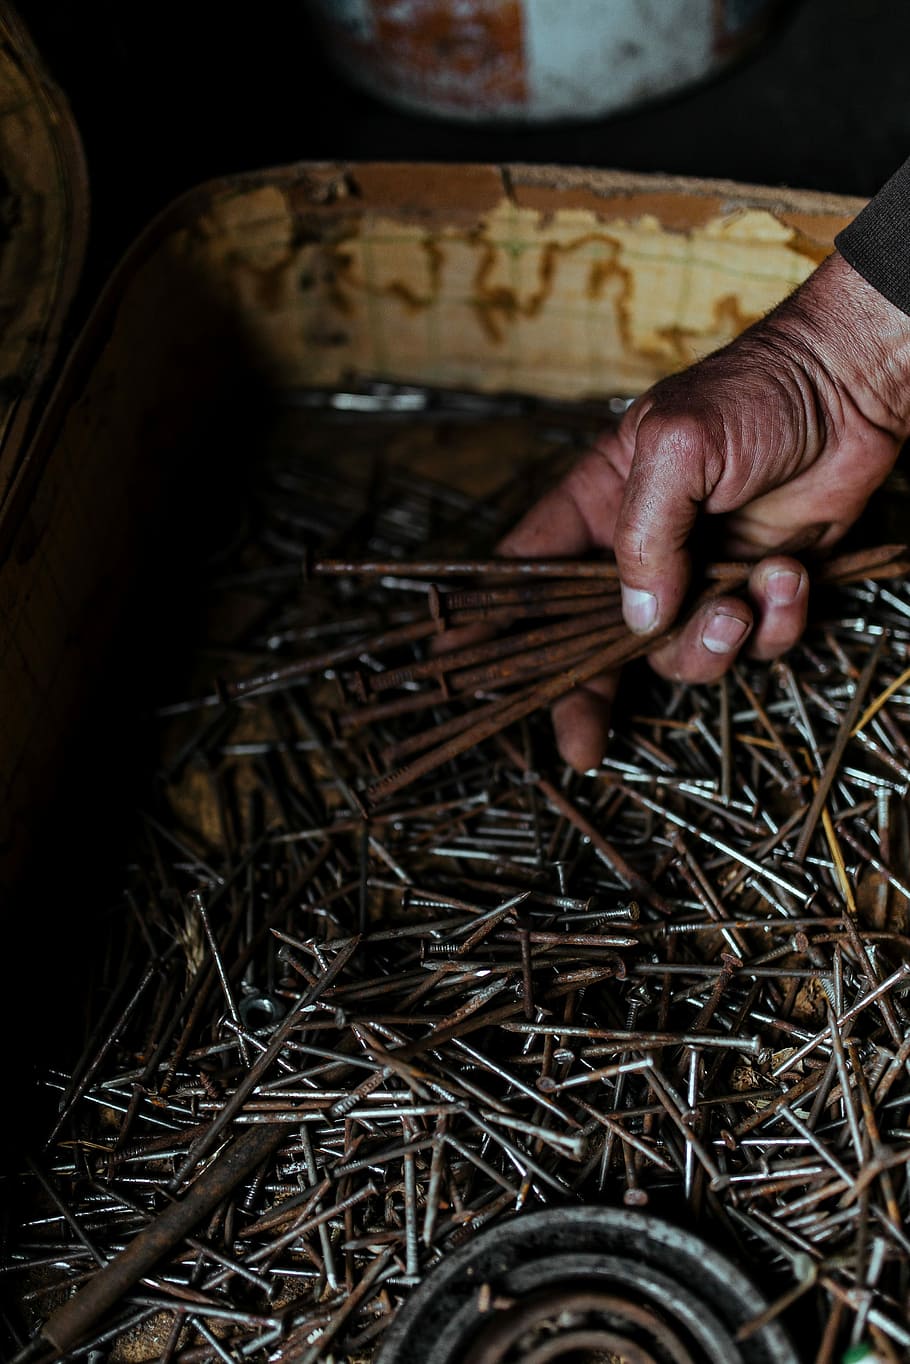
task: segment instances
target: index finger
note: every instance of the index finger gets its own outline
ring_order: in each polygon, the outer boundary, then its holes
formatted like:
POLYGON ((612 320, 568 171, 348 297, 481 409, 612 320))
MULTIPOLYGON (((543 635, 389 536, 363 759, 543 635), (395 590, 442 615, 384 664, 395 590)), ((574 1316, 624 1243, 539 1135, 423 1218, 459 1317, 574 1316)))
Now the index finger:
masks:
MULTIPOLYGON (((538 501, 500 543, 499 552, 514 557, 578 557, 593 548, 610 548, 624 491, 626 464, 622 445, 614 432, 605 432, 556 487, 538 501)), ((597 765, 605 752, 612 702, 618 682, 614 674, 594 679, 559 699, 553 706, 553 720, 558 749, 564 761, 581 773, 597 765)))
POLYGON ((621 446, 616 434, 609 431, 599 438, 596 445, 581 458, 561 482, 537 502, 499 544, 499 552, 510 557, 578 557, 590 549, 611 547, 625 484, 621 446))

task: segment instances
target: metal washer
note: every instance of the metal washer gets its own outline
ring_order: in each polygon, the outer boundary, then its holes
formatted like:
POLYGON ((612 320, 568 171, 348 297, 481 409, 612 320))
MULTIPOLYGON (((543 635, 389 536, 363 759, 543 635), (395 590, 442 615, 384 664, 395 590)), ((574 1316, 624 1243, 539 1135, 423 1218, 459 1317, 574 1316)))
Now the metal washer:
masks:
POLYGON ((764 1312, 769 1304, 737 1266, 695 1235, 645 1213, 604 1207, 574 1207, 528 1214, 489 1229, 442 1261, 410 1298, 387 1333, 376 1364, 576 1364, 580 1360, 621 1358, 629 1364, 799 1364, 799 1358, 782 1326, 775 1320, 738 1341, 737 1330, 764 1312))

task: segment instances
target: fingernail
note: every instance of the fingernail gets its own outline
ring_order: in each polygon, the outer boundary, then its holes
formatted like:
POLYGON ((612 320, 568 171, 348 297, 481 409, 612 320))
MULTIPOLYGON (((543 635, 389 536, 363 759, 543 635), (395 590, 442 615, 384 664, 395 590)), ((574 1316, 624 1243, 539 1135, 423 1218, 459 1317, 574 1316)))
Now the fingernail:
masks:
POLYGON ((623 614, 627 625, 634 633, 645 633, 653 627, 657 618, 657 600, 654 594, 622 585, 622 602, 623 614))
POLYGON ((702 642, 709 651, 716 654, 723 654, 731 652, 740 644, 748 631, 748 625, 735 616, 717 612, 709 621, 702 635, 702 642))
POLYGON ((776 604, 783 605, 792 603, 796 598, 799 592, 801 584, 801 575, 791 570, 780 570, 771 574, 768 580, 767 589, 770 600, 776 604))

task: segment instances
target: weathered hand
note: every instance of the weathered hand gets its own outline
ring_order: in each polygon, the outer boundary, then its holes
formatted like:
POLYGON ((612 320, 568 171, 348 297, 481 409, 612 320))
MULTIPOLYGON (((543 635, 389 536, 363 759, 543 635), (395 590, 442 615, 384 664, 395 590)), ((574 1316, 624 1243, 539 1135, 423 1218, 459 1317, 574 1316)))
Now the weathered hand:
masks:
MULTIPOLYGON (((724 349, 652 388, 630 408, 616 433, 606 433, 556 488, 535 505, 500 545, 501 552, 524 556, 580 555, 592 548, 614 548, 621 574, 625 618, 631 629, 645 634, 667 629, 678 613, 690 578, 690 548, 706 530, 706 517, 719 516, 720 550, 728 557, 756 559, 748 584, 748 599, 722 596, 698 610, 674 638, 650 657, 661 674, 695 683, 719 679, 748 639, 752 656, 771 659, 793 645, 805 626, 809 579, 795 554, 807 548, 828 548, 847 530, 889 472, 910 426, 910 319, 875 290, 835 253, 787 301, 724 349)), ((603 755, 616 677, 604 677, 565 697, 553 708, 557 740, 563 758, 581 771, 596 764, 603 755)))

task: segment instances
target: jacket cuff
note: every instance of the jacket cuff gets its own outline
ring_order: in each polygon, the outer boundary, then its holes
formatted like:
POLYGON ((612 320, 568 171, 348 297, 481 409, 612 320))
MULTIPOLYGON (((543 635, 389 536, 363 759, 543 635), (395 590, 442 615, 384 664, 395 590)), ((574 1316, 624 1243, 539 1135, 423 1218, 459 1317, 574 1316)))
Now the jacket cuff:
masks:
POLYGON ((835 245, 846 261, 883 296, 905 313, 910 314, 910 159, 908 159, 850 224, 836 236, 835 245))

